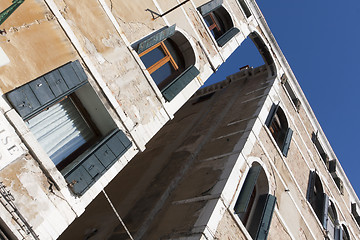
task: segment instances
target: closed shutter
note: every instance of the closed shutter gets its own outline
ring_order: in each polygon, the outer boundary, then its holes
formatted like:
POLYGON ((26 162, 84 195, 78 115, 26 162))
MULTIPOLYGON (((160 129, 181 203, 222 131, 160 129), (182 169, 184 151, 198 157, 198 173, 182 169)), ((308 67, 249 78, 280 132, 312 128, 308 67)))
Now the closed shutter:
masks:
POLYGON ((285 139, 284 144, 282 151, 282 152, 285 157, 287 157, 288 151, 290 146, 291 140, 293 134, 293 130, 290 128, 288 128, 285 139))
POLYGON ((271 108, 267 118, 265 122, 265 124, 268 128, 270 126, 272 122, 276 112, 277 112, 278 108, 279 108, 279 104, 273 104, 271 108))
POLYGON ((328 220, 329 220, 328 217, 329 200, 329 197, 324 192, 323 198, 322 213, 321 222, 325 230, 326 228, 327 230, 328 220))
POLYGON ((316 172, 314 171, 310 171, 309 178, 307 193, 307 197, 306 195, 307 200, 311 203, 311 201, 314 196, 314 192, 315 182, 316 172))
POLYGON ((249 227, 249 232, 253 239, 256 240, 266 240, 267 238, 270 227, 272 217, 276 202, 276 197, 272 195, 268 194, 264 194, 259 197, 257 205, 249 227))
POLYGON ((164 40, 172 36, 175 32, 175 26, 177 25, 173 25, 171 26, 166 28, 155 34, 149 38, 148 38, 140 43, 138 47, 138 54, 142 53, 143 52, 151 47, 164 40))
POLYGON ((78 60, 77 61, 69 63, 59 68, 12 91, 7 94, 7 98, 15 109, 24 120, 28 119, 61 99, 75 91, 80 87, 87 83, 87 76, 78 60))
POLYGON ((68 167, 61 171, 70 185, 72 185, 73 190, 77 195, 81 195, 90 187, 104 174, 106 169, 108 169, 131 147, 132 143, 121 130, 117 129, 111 133, 86 152, 73 162, 78 163, 70 168, 68 167))
POLYGON ((234 207, 235 213, 238 214, 245 213, 246 211, 251 198, 252 193, 256 184, 261 168, 262 167, 258 165, 256 166, 251 167, 247 175, 244 183, 241 190, 238 198, 234 207))
POLYGON ((237 28, 234 27, 230 29, 226 32, 220 37, 216 40, 218 44, 219 47, 222 47, 229 41, 238 33, 241 31, 237 28))
POLYGON ((189 67, 161 91, 164 97, 167 101, 170 101, 186 87, 200 72, 199 71, 196 67, 192 65, 192 66, 189 67))
POLYGON ((204 4, 198 8, 199 12, 204 16, 215 10, 223 4, 223 0, 213 0, 209 2, 204 4))

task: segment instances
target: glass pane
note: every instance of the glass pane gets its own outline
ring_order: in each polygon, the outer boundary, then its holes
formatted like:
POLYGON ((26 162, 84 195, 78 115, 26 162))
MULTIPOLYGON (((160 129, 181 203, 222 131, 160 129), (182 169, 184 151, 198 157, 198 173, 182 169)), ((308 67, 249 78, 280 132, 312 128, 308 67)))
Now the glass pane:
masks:
POLYGON ((153 79, 156 83, 158 85, 168 78, 175 70, 171 64, 172 63, 168 62, 154 72, 151 75, 153 79))
POLYGON ((43 148, 55 164, 56 165, 58 164, 81 146, 92 138, 94 134, 80 114, 70 99, 68 98, 56 104, 27 121, 27 123, 31 131, 35 136, 43 148))
POLYGON ((206 23, 208 27, 209 27, 214 24, 213 19, 212 21, 211 17, 209 13, 208 15, 204 16, 205 23, 206 23))
POLYGON ((166 56, 162 48, 159 46, 148 53, 142 56, 141 59, 144 64, 146 68, 148 68, 166 56))

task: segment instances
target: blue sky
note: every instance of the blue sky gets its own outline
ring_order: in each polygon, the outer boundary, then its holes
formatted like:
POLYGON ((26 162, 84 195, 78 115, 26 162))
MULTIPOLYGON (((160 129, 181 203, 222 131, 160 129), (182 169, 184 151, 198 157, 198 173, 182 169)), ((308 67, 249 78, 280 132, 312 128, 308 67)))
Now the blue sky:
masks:
MULTIPOLYGON (((306 96, 332 147, 356 192, 360 197, 360 175, 358 171, 360 167, 360 160, 357 153, 357 148, 360 148, 358 136, 360 132, 360 110, 357 105, 360 85, 360 79, 356 72, 360 67, 359 59, 360 49, 360 30, 359 24, 360 0, 345 0, 340 2, 333 0, 303 1, 267 0, 258 0, 257 2, 264 15, 267 22, 306 96)), ((221 81, 228 75, 237 72, 240 67, 247 65, 255 67, 264 64, 252 41, 247 39, 207 82, 207 83, 221 81)))

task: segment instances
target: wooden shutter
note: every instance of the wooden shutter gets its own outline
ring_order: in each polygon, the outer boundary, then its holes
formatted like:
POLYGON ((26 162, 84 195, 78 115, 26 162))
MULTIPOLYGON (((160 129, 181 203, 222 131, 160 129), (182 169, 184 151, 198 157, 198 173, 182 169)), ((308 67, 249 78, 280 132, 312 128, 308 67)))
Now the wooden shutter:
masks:
POLYGON ((308 185, 307 191, 307 195, 306 197, 309 202, 311 202, 311 201, 314 196, 314 190, 315 184, 316 172, 314 171, 310 171, 308 185))
POLYGON ((267 239, 267 236, 269 231, 273 213, 275 207, 276 201, 276 197, 272 195, 268 194, 266 199, 265 208, 264 206, 262 217, 259 226, 259 230, 257 235, 255 239, 259 240, 263 240, 267 239))
POLYGON ((170 101, 186 87, 200 72, 199 71, 195 66, 191 65, 175 79, 169 84, 161 91, 164 97, 167 101, 170 101))
POLYGON ((325 230, 326 228, 327 230, 328 219, 329 221, 328 216, 329 199, 328 195, 324 193, 323 198, 322 212, 322 216, 320 220, 325 230))
POLYGON ((241 190, 238 198, 234 207, 235 213, 238 214, 245 213, 246 211, 251 198, 252 193, 257 181, 261 168, 262 167, 258 165, 256 166, 252 166, 249 171, 247 175, 241 190))
POLYGON ((105 174, 106 169, 108 169, 131 147, 132 143, 120 129, 115 130, 74 161, 76 163, 72 166, 66 168, 62 171, 68 183, 73 186, 72 188, 75 194, 81 195, 99 179, 101 175, 105 174))
POLYGON ((270 227, 272 217, 276 202, 276 197, 272 195, 268 194, 264 194, 259 197, 258 202, 256 206, 254 214, 252 218, 251 223, 248 230, 250 234, 254 240, 266 240, 270 227))
POLYGON ((338 225, 335 229, 335 240, 343 240, 343 231, 341 227, 339 226, 338 225))
POLYGON ((219 47, 222 47, 229 41, 238 33, 241 31, 237 28, 233 27, 226 32, 220 37, 216 40, 219 47))
POLYGON ((198 8, 199 12, 204 16, 215 10, 223 4, 223 0, 213 0, 204 4, 198 8))
POLYGON ((175 32, 175 26, 177 25, 173 25, 171 26, 166 28, 153 35, 140 43, 138 47, 138 54, 142 53, 143 52, 149 48, 166 39, 173 35, 175 32))
POLYGON ((272 122, 276 112, 277 112, 278 108, 279 108, 279 104, 274 104, 274 102, 271 108, 267 118, 265 122, 265 124, 268 128, 270 126, 272 122))
POLYGON ((283 147, 282 152, 285 157, 287 157, 288 151, 290 146, 291 140, 293 134, 293 130, 290 128, 288 128, 285 138, 284 144, 283 147))
POLYGON ((15 109, 24 120, 29 118, 58 101, 62 98, 70 94, 75 91, 80 87, 87 83, 87 76, 78 60, 77 61, 68 63, 63 66, 16 89, 7 94, 7 98, 15 109))

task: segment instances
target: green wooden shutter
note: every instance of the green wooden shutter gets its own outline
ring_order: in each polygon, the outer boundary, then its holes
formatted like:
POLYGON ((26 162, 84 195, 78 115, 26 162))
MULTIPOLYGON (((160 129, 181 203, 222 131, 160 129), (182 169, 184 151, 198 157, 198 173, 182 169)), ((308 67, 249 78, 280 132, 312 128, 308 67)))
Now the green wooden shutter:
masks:
POLYGON ((220 37, 216 40, 219 47, 222 47, 229 41, 238 33, 241 31, 237 28, 233 27, 226 32, 220 37))
POLYGON ((204 16, 208 14, 213 11, 219 7, 223 4, 223 0, 213 0, 204 4, 198 8, 199 12, 204 16))
MULTIPOLYGON (((261 219, 259 224, 259 228, 257 234, 255 238, 257 240, 266 240, 267 238, 270 227, 271 222, 273 213, 275 207, 276 201, 276 197, 272 195, 268 194, 266 195, 262 195, 265 200, 265 205, 263 209, 261 219)), ((260 202, 260 197, 259 200, 260 202)))
POLYGON ((29 118, 58 101, 62 98, 72 93, 82 86, 87 83, 87 78, 85 73, 78 60, 77 61, 69 63, 44 75, 6 94, 9 101, 22 118, 25 120, 29 118))
POLYGON ((314 190, 315 184, 316 172, 314 171, 310 171, 308 185, 307 191, 307 195, 306 197, 309 202, 311 202, 311 201, 314 196, 314 190))
POLYGON ((246 212, 249 203, 251 198, 252 193, 257 181, 261 168, 262 167, 258 165, 256 166, 252 166, 249 171, 247 175, 244 183, 241 190, 238 198, 234 207, 235 212, 236 214, 240 214, 246 212))
POLYGON ((167 101, 170 101, 186 87, 200 72, 199 71, 196 67, 192 65, 192 66, 189 67, 176 78, 161 91, 164 97, 167 101))
POLYGON ((290 146, 291 140, 293 134, 293 130, 290 128, 288 128, 285 139, 283 147, 282 152, 285 157, 287 157, 288 151, 290 146))
POLYGON ((72 189, 77 195, 81 195, 89 188, 105 173, 106 169, 108 169, 131 147, 132 143, 121 130, 117 129, 112 132, 96 144, 90 149, 75 160, 76 164, 70 169, 65 168, 62 172, 67 182, 73 186, 72 189))
POLYGON ((323 196, 322 215, 320 220, 325 230, 327 229, 327 224, 329 219, 328 218, 328 212, 329 202, 329 198, 325 192, 323 196))
POLYGON ((162 30, 150 37, 140 43, 138 47, 138 54, 142 53, 143 52, 149 48, 166 39, 173 35, 175 32, 175 26, 176 26, 175 24, 162 30))
POLYGON ((279 107, 279 104, 274 104, 273 102, 273 104, 268 115, 266 120, 265 123, 265 124, 268 128, 271 124, 275 115, 275 114, 277 111, 279 107))

